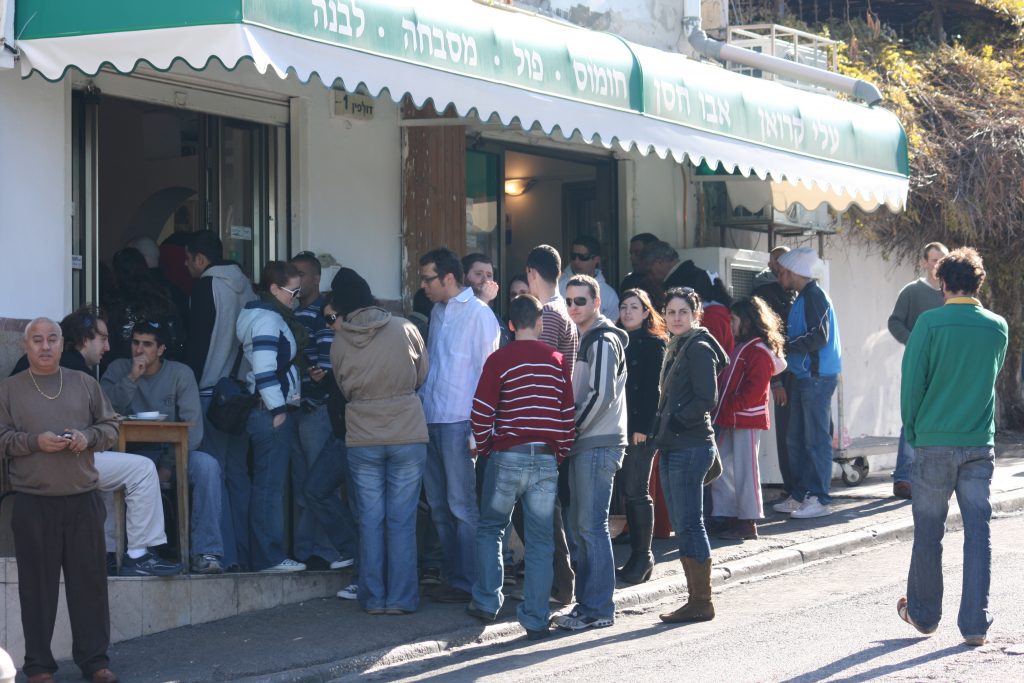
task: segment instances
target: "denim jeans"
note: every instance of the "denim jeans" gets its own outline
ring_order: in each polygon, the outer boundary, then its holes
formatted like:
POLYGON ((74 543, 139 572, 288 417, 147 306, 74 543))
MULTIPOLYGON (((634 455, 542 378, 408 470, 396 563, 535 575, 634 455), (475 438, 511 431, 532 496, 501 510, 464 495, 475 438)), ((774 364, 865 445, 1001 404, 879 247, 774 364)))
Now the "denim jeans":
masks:
POLYGON ((906 440, 902 426, 899 437, 897 457, 895 468, 892 475, 895 482, 910 482, 911 476, 911 468, 914 457, 915 450, 906 440))
POLYGON ((992 621, 988 608, 991 566, 990 521, 991 517, 990 487, 994 469, 994 448, 985 447, 922 447, 917 449, 911 469, 911 481, 913 492, 912 507, 915 530, 907 590, 909 614, 916 624, 926 629, 934 628, 940 621, 943 592, 942 543, 950 496, 955 491, 964 526, 962 593, 957 626, 964 637, 985 636, 992 621))
MULTIPOLYGON (((189 486, 191 490, 190 505, 190 554, 212 554, 223 558, 224 552, 221 529, 222 496, 223 480, 220 467, 215 458, 205 452, 194 450, 189 453, 188 464, 189 486)), ((147 458, 158 465, 164 453, 164 447, 157 446, 156 448, 136 448, 137 454, 147 458)), ((172 469, 172 481, 176 483, 176 471, 172 469)))
POLYGON ((199 449, 213 457, 220 466, 222 479, 220 528, 224 551, 223 556, 225 567, 236 565, 244 569, 250 568, 249 541, 249 513, 251 486, 248 469, 248 434, 244 432, 236 435, 225 433, 212 425, 206 415, 211 400, 211 396, 201 396, 204 427, 204 436, 199 449))
POLYGON ((821 504, 829 504, 831 499, 829 494, 832 476, 833 460, 832 440, 830 432, 831 399, 837 385, 837 376, 819 376, 815 377, 797 378, 793 384, 793 390, 790 394, 791 411, 788 432, 788 444, 791 475, 794 480, 790 495, 800 502, 808 495, 816 496, 821 504))
POLYGON ((296 559, 303 560, 315 555, 331 562, 340 559, 340 549, 335 547, 331 541, 332 535, 325 526, 337 524, 336 518, 317 516, 310 509, 305 497, 308 475, 332 434, 332 429, 325 405, 311 410, 301 409, 290 416, 296 419, 298 436, 291 461, 291 469, 295 514, 293 545, 296 559))
POLYGON ((415 530, 418 500, 427 453, 424 443, 405 445, 352 447, 348 449, 348 459, 358 507, 360 560, 358 600, 365 610, 395 608, 413 612, 419 604, 415 530))
POLYGON ((479 510, 476 495, 476 478, 474 465, 469 448, 470 425, 468 421, 447 424, 428 424, 429 439, 428 452, 423 484, 444 556, 444 568, 449 586, 471 592, 476 572, 476 532, 479 516, 479 510))
POLYGON ((284 496, 290 457, 294 446, 296 421, 293 414, 289 415, 281 426, 274 428, 272 423, 274 416, 264 408, 258 406, 249 416, 247 424, 253 451, 253 469, 249 515, 251 527, 251 568, 256 571, 277 565, 285 559, 284 540, 284 496))
POLYGON ((496 615, 502 605, 503 565, 502 540, 509 525, 515 503, 521 499, 526 526, 524 600, 517 607, 517 616, 521 625, 528 630, 542 630, 547 628, 549 615, 548 604, 553 575, 553 522, 558 474, 555 456, 501 451, 489 455, 483 483, 480 520, 477 532, 478 575, 472 591, 474 605, 485 612, 496 615))
POLYGON ((676 534, 680 555, 702 562, 710 558, 710 545, 704 524, 703 501, 704 478, 714 460, 715 446, 706 446, 663 451, 659 461, 659 475, 671 522, 676 534))
POLYGON ((347 449, 343 440, 331 434, 309 472, 306 481, 304 494, 309 511, 314 515, 328 535, 331 543, 345 558, 356 558, 358 554, 358 532, 355 511, 355 500, 349 468, 347 449), (339 494, 339 488, 345 487, 347 501, 343 502, 339 494))
POLYGON ((570 547, 575 565, 577 610, 582 617, 614 618, 615 565, 608 523, 609 510, 615 473, 622 467, 625 447, 610 448, 595 448, 575 453, 569 457, 569 483, 571 500, 567 510, 570 547))

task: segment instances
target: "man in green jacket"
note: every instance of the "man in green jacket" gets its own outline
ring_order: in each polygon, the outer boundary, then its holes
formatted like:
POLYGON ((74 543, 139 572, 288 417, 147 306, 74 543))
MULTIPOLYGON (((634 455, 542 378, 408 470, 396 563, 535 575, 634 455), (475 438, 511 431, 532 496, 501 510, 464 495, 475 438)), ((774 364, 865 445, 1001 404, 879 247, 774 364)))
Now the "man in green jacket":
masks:
POLYGON ((941 546, 950 497, 955 490, 964 525, 963 587, 957 625, 968 646, 983 646, 992 618, 987 607, 991 572, 990 521, 991 515, 990 488, 994 467, 995 380, 1002 366, 1007 347, 1008 331, 1005 319, 985 309, 976 297, 986 275, 981 258, 973 248, 960 248, 943 258, 936 269, 946 301, 942 307, 922 313, 909 336, 903 360, 901 402, 905 438, 916 449, 911 471, 915 533, 906 595, 897 602, 898 615, 922 633, 934 633, 941 617, 943 584, 941 546))

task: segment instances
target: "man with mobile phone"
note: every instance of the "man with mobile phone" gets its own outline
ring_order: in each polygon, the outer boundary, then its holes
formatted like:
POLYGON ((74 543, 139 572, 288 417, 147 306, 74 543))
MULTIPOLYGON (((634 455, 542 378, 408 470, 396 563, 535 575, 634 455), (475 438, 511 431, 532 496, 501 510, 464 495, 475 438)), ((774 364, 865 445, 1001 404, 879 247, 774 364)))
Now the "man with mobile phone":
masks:
POLYGON ((119 679, 109 668, 108 648, 110 632, 107 580, 104 568, 104 505, 98 490, 98 476, 93 453, 111 448, 118 439, 117 418, 95 379, 82 372, 61 368, 63 338, 60 326, 46 317, 29 322, 23 338, 29 368, 0 382, 0 452, 9 458, 11 486, 18 494, 14 502, 11 524, 14 538, 25 649, 24 672, 30 683, 52 683, 57 667, 51 648, 62 569, 72 632, 74 658, 84 677, 96 683, 115 683, 119 679))

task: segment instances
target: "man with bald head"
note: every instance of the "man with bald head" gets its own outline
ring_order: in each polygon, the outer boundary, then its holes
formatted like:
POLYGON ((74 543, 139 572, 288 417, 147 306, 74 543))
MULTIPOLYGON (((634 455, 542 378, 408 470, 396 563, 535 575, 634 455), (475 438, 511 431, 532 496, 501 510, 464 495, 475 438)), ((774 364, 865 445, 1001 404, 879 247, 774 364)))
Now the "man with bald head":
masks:
POLYGON ((104 505, 97 488, 98 479, 93 452, 111 449, 119 437, 114 412, 96 380, 84 372, 66 369, 59 365, 64 345, 60 325, 47 318, 36 318, 25 328, 24 343, 29 369, 0 382, 0 453, 9 460, 11 486, 18 494, 13 501, 12 526, 18 570, 20 606, 25 645, 24 672, 30 683, 50 683, 57 668, 50 646, 57 612, 60 580, 63 571, 73 642, 73 657, 86 679, 98 683, 114 683, 119 679, 108 667, 109 615, 104 555, 104 505))

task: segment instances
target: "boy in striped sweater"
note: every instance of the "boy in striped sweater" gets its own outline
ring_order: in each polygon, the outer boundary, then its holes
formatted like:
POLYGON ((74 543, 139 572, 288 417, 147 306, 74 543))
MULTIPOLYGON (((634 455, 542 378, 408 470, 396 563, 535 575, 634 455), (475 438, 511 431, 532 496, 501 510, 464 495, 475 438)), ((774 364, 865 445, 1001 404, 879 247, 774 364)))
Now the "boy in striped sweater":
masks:
POLYGON ((489 457, 482 487, 477 542, 478 568, 468 613, 484 621, 494 621, 503 601, 502 540, 517 499, 522 501, 526 522, 524 599, 517 609, 518 619, 532 641, 549 635, 548 599, 553 575, 553 519, 558 475, 557 464, 569 453, 575 434, 575 413, 571 377, 561 354, 538 339, 542 330, 542 306, 536 298, 525 293, 511 302, 509 326, 517 339, 491 355, 485 362, 473 402, 471 424, 479 457, 489 457))

